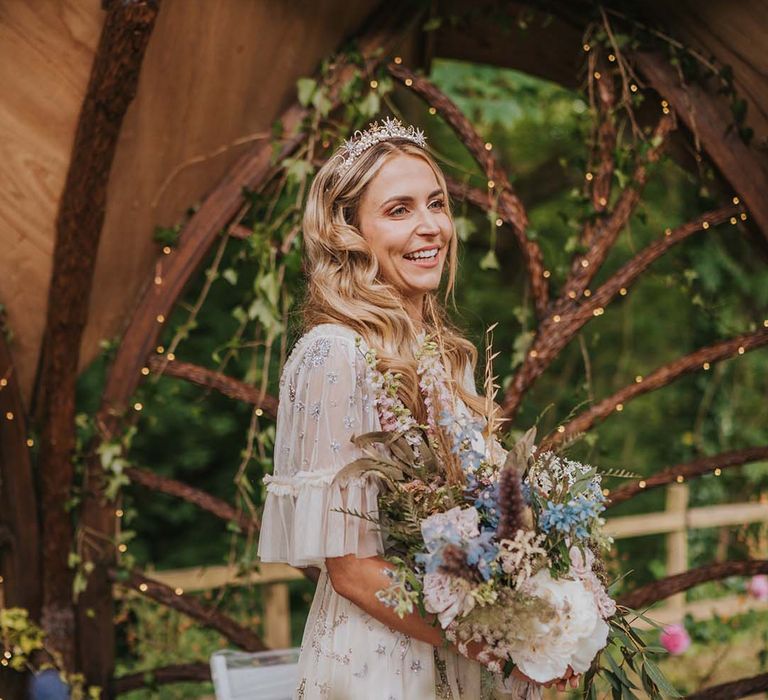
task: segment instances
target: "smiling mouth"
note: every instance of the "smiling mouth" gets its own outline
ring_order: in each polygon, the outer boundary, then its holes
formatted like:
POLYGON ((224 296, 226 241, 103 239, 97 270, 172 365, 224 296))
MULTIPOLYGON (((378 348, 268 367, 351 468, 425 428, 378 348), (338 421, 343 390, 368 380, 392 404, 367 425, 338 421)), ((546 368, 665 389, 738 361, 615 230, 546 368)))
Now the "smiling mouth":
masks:
POLYGON ((416 252, 407 254, 403 256, 405 259, 417 261, 422 260, 432 260, 436 258, 439 252, 439 248, 433 248, 433 249, 416 252))

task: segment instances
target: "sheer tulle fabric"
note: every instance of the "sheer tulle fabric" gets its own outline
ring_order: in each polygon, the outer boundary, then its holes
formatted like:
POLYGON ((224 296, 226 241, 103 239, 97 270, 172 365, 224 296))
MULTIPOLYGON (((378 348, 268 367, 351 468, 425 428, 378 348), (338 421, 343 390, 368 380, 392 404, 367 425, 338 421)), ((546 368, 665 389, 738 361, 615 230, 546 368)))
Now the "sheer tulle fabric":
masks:
MULTIPOLYGON (((321 573, 304 632, 299 663, 300 679, 294 698, 346 700, 404 700, 473 699, 484 697, 526 697, 497 693, 487 681, 481 690, 481 666, 448 649, 438 649, 387 627, 333 590, 325 570, 324 558, 352 554, 365 558, 382 553, 382 542, 374 522, 333 510, 342 508, 377 517, 378 482, 374 477, 352 478, 340 483, 333 480, 337 471, 363 454, 350 440, 351 436, 381 429, 372 393, 366 382, 364 344, 357 348, 353 331, 341 325, 323 323, 301 337, 287 361, 281 375, 273 475, 265 477, 267 494, 258 549, 261 561, 320 567, 321 573)), ((466 380, 474 386, 470 370, 466 380)))

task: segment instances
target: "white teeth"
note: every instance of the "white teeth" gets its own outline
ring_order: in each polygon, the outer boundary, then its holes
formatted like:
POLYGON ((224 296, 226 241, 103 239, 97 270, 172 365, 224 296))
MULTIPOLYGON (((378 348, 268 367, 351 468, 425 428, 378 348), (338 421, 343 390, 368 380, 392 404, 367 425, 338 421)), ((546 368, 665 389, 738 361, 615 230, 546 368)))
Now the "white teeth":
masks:
POLYGON ((404 256, 408 259, 427 259, 436 257, 438 253, 438 249, 431 249, 431 250, 412 253, 404 256))

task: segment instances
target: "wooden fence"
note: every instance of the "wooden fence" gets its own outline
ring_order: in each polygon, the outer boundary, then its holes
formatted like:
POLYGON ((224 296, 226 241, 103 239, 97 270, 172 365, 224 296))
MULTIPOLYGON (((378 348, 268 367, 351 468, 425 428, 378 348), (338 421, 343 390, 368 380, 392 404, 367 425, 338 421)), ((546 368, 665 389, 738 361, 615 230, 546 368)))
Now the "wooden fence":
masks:
MULTIPOLYGON (((657 512, 607 519, 606 531, 616 539, 651 535, 666 534, 667 550, 666 571, 668 575, 684 572, 689 568, 687 537, 688 530, 742 525, 759 522, 768 522, 768 498, 757 502, 738 503, 692 508, 688 508, 688 484, 670 485, 667 490, 666 510, 657 512)), ((239 578, 236 566, 214 566, 150 572, 153 578, 173 588, 188 592, 207 590, 229 585, 259 585, 263 587, 263 602, 264 641, 271 648, 291 647, 289 594, 288 583, 304 578, 297 569, 284 564, 261 564, 260 572, 239 578)), ((749 599, 744 595, 735 595, 687 603, 682 592, 655 607, 651 614, 653 618, 663 624, 680 621, 684 615, 689 613, 696 619, 705 619, 717 614, 726 618, 752 609, 768 609, 768 603, 749 599)))

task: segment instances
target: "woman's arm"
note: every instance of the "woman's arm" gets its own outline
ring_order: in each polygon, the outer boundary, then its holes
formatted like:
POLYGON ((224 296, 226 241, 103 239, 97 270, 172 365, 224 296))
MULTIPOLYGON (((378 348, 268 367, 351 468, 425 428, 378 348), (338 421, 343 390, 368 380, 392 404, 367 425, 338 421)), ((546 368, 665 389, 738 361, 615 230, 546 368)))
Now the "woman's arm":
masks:
MULTIPOLYGON (((383 568, 394 569, 391 564, 379 556, 358 558, 353 555, 325 559, 327 573, 335 591, 387 626, 411 637, 438 647, 446 645, 456 647, 446 639, 439 625, 429 624, 435 620, 434 614, 423 617, 416 610, 400 618, 393 608, 382 603, 376 596, 376 592, 390 586, 391 580, 382 572, 383 568)), ((577 687, 579 676, 574 675, 570 666, 564 678, 551 681, 542 685, 549 687, 556 684, 559 690, 565 690, 569 680, 571 687, 577 687)), ((465 656, 475 661, 486 648, 483 644, 470 641, 466 646, 465 656)), ((532 683, 537 683, 514 668, 512 675, 532 683)))
POLYGON ((390 563, 378 556, 363 558, 358 558, 354 555, 345 556, 325 559, 326 567, 333 588, 340 595, 348 599, 369 614, 384 624, 411 637, 438 647, 442 646, 446 641, 440 627, 431 625, 428 619, 434 620, 434 615, 427 619, 415 611, 400 618, 393 608, 384 604, 376 598, 376 591, 389 587, 391 580, 381 571, 386 568, 390 569, 394 568, 390 563))

